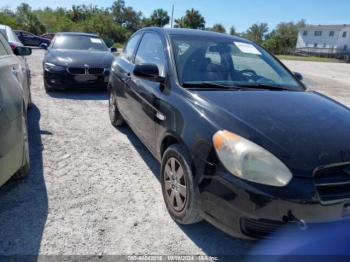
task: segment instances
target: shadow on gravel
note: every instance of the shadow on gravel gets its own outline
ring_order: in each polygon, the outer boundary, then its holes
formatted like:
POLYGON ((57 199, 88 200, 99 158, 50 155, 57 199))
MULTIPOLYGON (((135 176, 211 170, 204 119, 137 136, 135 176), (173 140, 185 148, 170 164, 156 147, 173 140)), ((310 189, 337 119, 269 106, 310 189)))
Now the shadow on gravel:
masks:
POLYGON ((22 180, 11 180, 0 188, 0 255, 31 255, 30 260, 35 262, 39 251, 44 227, 46 222, 48 211, 48 201, 45 183, 43 175, 42 144, 41 135, 46 133, 41 131, 39 123, 41 115, 39 109, 34 105, 28 112, 29 135, 31 168, 30 175, 26 178, 22 180))
MULTIPOLYGON (((199 247, 208 255, 216 256, 235 255, 235 256, 246 255, 253 246, 253 242, 237 239, 226 234, 216 228, 207 222, 203 222, 196 224, 187 226, 179 225, 179 228, 199 247)), ((128 137, 129 140, 138 152, 158 180, 160 180, 160 164, 153 156, 138 138, 128 126, 124 126, 117 129, 128 137)))
POLYGON ((108 95, 106 90, 92 90, 86 89, 88 90, 60 90, 47 93, 50 97, 60 99, 82 100, 108 100, 108 95))

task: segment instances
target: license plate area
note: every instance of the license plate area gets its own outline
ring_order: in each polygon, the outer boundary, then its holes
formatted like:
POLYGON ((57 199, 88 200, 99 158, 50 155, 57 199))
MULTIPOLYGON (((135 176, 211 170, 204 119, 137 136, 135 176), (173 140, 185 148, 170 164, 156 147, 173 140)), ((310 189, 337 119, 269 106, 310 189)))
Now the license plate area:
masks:
POLYGON ((75 75, 75 80, 78 82, 85 82, 94 81, 98 79, 98 77, 94 75, 77 75, 76 77, 75 75))

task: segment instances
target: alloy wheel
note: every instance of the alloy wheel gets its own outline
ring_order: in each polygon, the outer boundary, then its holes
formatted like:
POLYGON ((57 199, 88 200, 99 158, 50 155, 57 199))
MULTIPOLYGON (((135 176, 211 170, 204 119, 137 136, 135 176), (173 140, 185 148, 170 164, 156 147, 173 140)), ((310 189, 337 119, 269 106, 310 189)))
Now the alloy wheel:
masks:
POLYGON ((185 208, 187 200, 187 194, 186 175, 183 168, 178 160, 173 157, 171 157, 167 160, 164 172, 164 181, 166 196, 168 202, 175 211, 180 212, 185 208))

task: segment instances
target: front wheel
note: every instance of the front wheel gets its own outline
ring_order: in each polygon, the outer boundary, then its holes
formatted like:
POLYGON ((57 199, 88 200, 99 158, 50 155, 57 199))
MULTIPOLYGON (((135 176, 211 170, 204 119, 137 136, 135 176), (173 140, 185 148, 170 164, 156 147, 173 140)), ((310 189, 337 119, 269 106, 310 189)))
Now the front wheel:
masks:
POLYGON ((33 106, 32 97, 31 90, 29 87, 28 105, 27 109, 31 108, 33 106))
POLYGON ((124 120, 119 111, 117 104, 116 98, 113 91, 111 90, 109 93, 109 114, 110 120, 112 125, 116 127, 122 126, 124 124, 124 120))
POLYGON ((44 81, 45 92, 48 93, 52 92, 53 90, 53 88, 49 87, 46 83, 46 81, 44 81))
POLYGON ((183 146, 179 145, 172 145, 166 150, 162 159, 161 172, 161 180, 163 196, 168 212, 175 221, 181 224, 192 224, 200 222, 202 219, 199 214, 197 194, 192 172, 190 167, 191 165, 190 159, 183 146))

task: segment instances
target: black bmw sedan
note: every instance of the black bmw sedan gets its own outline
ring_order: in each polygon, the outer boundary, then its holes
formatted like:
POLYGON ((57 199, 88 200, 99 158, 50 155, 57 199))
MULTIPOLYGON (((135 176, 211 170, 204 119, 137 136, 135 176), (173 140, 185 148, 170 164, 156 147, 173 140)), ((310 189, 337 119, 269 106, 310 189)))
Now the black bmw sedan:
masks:
POLYGON ((54 89, 75 88, 106 88, 108 82, 109 72, 114 56, 108 48, 102 39, 96 35, 83 33, 57 33, 51 43, 43 60, 44 80, 45 91, 53 91, 54 89))
POLYGON ((290 227, 297 231, 312 227, 320 223, 329 223, 344 220, 350 216, 350 112, 347 107, 323 95, 308 91, 300 81, 301 75, 292 73, 281 63, 265 50, 253 42, 224 34, 192 30, 147 28, 137 32, 131 37, 122 54, 112 64, 109 86, 109 112, 112 125, 119 126, 126 122, 161 164, 161 185, 166 206, 172 218, 180 224, 190 224, 204 219, 234 236, 253 238, 265 237, 282 227, 290 227))

